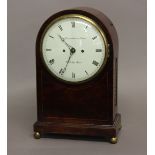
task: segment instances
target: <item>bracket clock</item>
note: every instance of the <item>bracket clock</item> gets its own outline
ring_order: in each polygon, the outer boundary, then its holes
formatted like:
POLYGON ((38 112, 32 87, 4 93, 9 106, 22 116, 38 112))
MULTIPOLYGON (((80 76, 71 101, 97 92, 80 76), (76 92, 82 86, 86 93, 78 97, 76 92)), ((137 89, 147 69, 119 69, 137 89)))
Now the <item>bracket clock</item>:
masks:
POLYGON ((110 20, 105 15, 99 11, 94 9, 81 7, 79 8, 61 11, 53 15, 44 22, 38 34, 36 44, 36 62, 37 84, 37 121, 34 125, 34 137, 37 138, 43 137, 48 134, 81 135, 95 137, 104 137, 112 143, 117 143, 118 133, 121 127, 121 117, 119 113, 117 113, 117 82, 118 48, 118 40, 116 31, 114 26, 110 20))

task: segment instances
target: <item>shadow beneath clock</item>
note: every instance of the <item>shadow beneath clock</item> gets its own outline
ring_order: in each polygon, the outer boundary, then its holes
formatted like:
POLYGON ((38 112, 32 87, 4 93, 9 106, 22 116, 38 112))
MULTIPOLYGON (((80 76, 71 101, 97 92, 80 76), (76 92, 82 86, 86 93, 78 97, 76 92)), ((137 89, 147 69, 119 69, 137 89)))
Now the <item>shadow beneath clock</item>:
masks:
POLYGON ((44 134, 43 136, 42 134, 42 138, 48 138, 57 139, 61 139, 76 140, 91 141, 103 142, 107 142, 110 140, 108 138, 104 137, 91 136, 79 135, 75 135, 61 134, 44 134))

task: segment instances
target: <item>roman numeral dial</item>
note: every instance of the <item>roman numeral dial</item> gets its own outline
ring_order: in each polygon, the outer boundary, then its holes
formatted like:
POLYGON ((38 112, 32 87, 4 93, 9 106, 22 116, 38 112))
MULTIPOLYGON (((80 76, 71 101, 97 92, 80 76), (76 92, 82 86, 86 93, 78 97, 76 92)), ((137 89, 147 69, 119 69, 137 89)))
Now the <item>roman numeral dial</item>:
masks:
POLYGON ((59 25, 58 27, 62 32, 63 30, 63 29, 61 25, 59 25))
POLYGON ((97 27, 92 24, 94 22, 91 22, 85 18, 75 17, 67 17, 57 20, 53 24, 49 25, 47 30, 42 41, 42 52, 43 60, 45 65, 48 69, 48 71, 52 73, 51 75, 55 76, 59 79, 67 82, 71 82, 76 83, 89 80, 94 76, 98 76, 97 72, 98 73, 102 65, 104 64, 106 52, 105 47, 105 42, 102 35, 97 27))
POLYGON ((94 40, 98 37, 96 36, 95 36, 91 38, 93 39, 91 40, 94 40))
POLYGON ((96 52, 102 52, 102 49, 96 49, 96 52))
POLYGON ((75 28, 75 22, 73 21, 71 22, 72 28, 75 28))
POLYGON ((92 64, 96 66, 100 65, 98 64, 100 63, 95 60, 93 60, 92 64))
POLYGON ((75 73, 72 72, 72 78, 75 78, 75 73))

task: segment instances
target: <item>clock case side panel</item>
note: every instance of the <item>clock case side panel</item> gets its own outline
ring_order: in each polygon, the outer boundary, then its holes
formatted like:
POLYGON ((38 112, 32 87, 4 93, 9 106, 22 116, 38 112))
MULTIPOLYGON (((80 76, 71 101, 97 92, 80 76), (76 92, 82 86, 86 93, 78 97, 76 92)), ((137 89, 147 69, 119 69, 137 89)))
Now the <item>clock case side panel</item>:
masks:
POLYGON ((115 27, 114 26, 114 25, 110 19, 105 15, 101 12, 97 10, 90 8, 92 9, 88 8, 83 8, 85 11, 85 9, 90 11, 88 12, 90 12, 95 15, 96 14, 99 19, 103 22, 104 22, 106 28, 109 35, 108 36, 111 43, 110 42, 109 50, 112 51, 112 56, 113 54, 112 60, 113 58, 113 74, 112 72, 113 76, 112 75, 113 79, 113 83, 112 87, 113 91, 113 98, 112 96, 113 102, 112 110, 113 112, 113 120, 114 122, 117 112, 117 90, 118 92, 117 88, 118 66, 118 50, 119 46, 118 39, 118 35, 115 27))
MULTIPOLYGON (((80 10, 76 9, 62 11, 56 14, 51 17, 44 23, 39 32, 36 43, 36 59, 37 79, 37 105, 38 109, 37 111, 38 121, 42 122, 44 121, 48 121, 59 120, 59 118, 51 118, 43 116, 45 110, 46 112, 47 108, 44 109, 44 105, 43 100, 46 96, 43 96, 43 89, 44 85, 43 80, 48 79, 47 77, 49 77, 50 76, 42 62, 42 60, 40 52, 40 40, 42 36, 44 29, 50 22, 52 20, 59 16, 66 14, 81 14, 87 16, 91 18, 93 17, 94 22, 95 21, 105 30, 107 39, 108 39, 110 52, 110 56, 108 60, 108 64, 105 68, 104 70, 106 70, 106 68, 110 68, 109 72, 107 73, 108 77, 108 81, 107 82, 109 86, 109 94, 108 98, 110 106, 109 105, 110 108, 108 112, 109 113, 108 120, 109 121, 104 124, 113 124, 114 119, 116 114, 116 96, 114 99, 114 94, 116 94, 116 89, 114 90, 116 86, 116 71, 115 67, 116 63, 114 63, 114 59, 117 58, 118 54, 118 41, 116 32, 114 26, 112 25, 110 20, 104 15, 98 11, 96 10, 85 8, 81 8, 80 10), (45 75, 46 79, 42 79, 45 75), (105 24, 103 26, 102 22, 103 23, 105 24)), ((52 81, 56 84, 54 85, 60 87, 65 84, 63 84, 55 79, 51 77, 52 81)), ((77 86, 80 88, 86 86, 77 86)), ((70 120, 75 122, 75 120, 76 119, 70 120)), ((67 88, 70 85, 66 85, 67 88)), ((99 120, 95 120, 96 123, 99 120)), ((91 83, 92 82, 88 83, 91 84, 91 83)), ((78 118, 77 121, 78 123, 78 118)), ((88 119, 87 122, 89 121, 88 119)))
POLYGON ((109 45, 110 56, 113 63, 112 72, 113 83, 111 83, 112 85, 112 91, 113 93, 111 99, 113 100, 112 103, 112 115, 113 113, 112 120, 114 121, 116 116, 118 107, 117 104, 117 100, 118 83, 117 77, 118 79, 118 58, 119 46, 118 35, 115 27, 111 20, 104 14, 98 10, 92 8, 84 7, 80 7, 78 8, 74 8, 77 10, 81 10, 85 12, 87 12, 93 15, 99 19, 100 21, 97 23, 105 29, 106 34, 108 38, 109 43, 110 47, 109 45), (103 26, 102 24, 103 22, 104 24, 103 26), (101 23, 100 22, 101 20, 101 23))

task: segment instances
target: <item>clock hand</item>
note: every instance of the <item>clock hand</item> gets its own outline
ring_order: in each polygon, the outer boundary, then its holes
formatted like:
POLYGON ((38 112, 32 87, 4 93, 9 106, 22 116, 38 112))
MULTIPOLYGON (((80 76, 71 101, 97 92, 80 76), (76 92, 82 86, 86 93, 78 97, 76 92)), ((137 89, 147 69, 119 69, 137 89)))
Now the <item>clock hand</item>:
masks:
POLYGON ((64 38, 60 35, 58 35, 62 42, 64 42, 67 47, 68 47, 70 51, 70 55, 67 61, 66 65, 63 70, 63 74, 62 72, 63 75, 64 73, 65 72, 70 60, 72 56, 76 51, 75 48, 74 48, 67 43, 64 38))
POLYGON ((65 44, 69 49, 70 51, 73 47, 68 44, 62 36, 58 35, 62 42, 66 43, 65 44))
POLYGON ((63 74, 65 72, 69 62, 71 58, 72 54, 70 54, 69 59, 68 58, 65 68, 64 66, 63 74))
POLYGON ((67 67, 72 56, 75 52, 76 51, 73 47, 70 51, 70 55, 67 61, 66 65, 63 70, 63 73, 66 71, 67 67))

